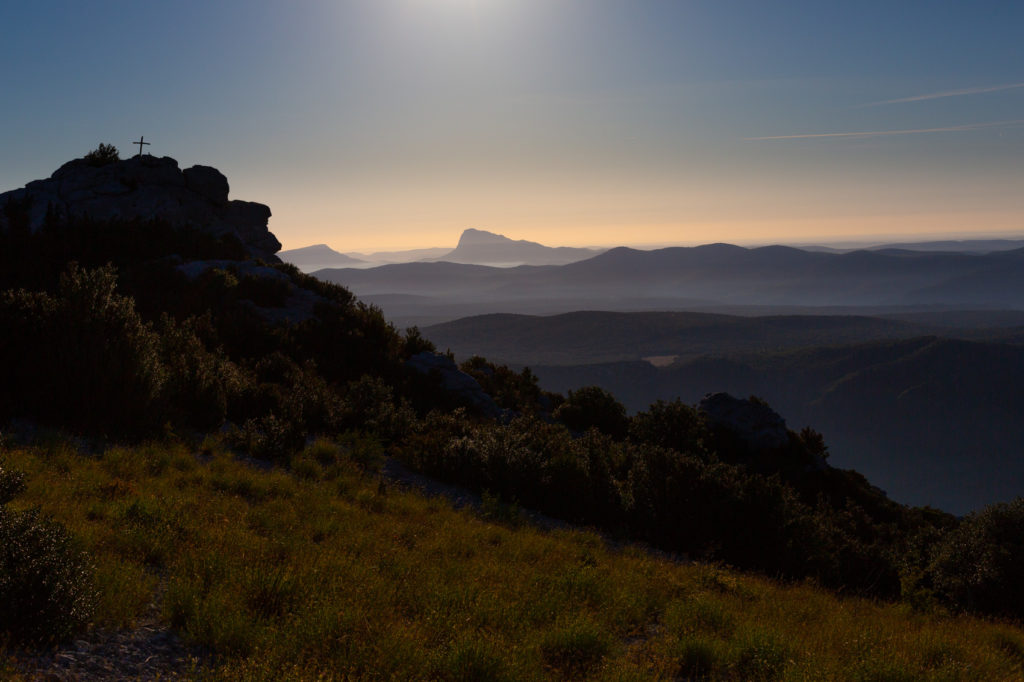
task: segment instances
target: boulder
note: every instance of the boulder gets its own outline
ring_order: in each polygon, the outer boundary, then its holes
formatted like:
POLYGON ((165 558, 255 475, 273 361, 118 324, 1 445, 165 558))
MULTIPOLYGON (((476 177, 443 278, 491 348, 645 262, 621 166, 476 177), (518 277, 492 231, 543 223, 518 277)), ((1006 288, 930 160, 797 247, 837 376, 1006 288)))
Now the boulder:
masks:
MULTIPOLYGON (((282 247, 268 227, 271 210, 263 204, 228 199, 229 186, 226 177, 216 169, 206 166, 194 166, 182 171, 174 158, 143 155, 102 165, 92 165, 84 159, 73 160, 63 165, 47 179, 30 182, 23 188, 0 194, 0 209, 10 202, 25 213, 29 230, 36 233, 48 219, 60 221, 75 216, 87 216, 95 220, 143 220, 158 219, 177 227, 193 227, 217 236, 233 235, 244 245, 250 257, 279 262, 274 254, 282 247)), ((10 229, 8 211, 0 210, 0 232, 10 229)))
POLYGON ((492 397, 484 391, 480 385, 473 377, 458 369, 454 361, 446 355, 425 351, 412 356, 406 363, 409 367, 423 374, 432 374, 436 372, 444 389, 455 394, 463 401, 486 416, 496 418, 500 417, 504 414, 492 397))
POLYGON ((224 204, 228 202, 229 185, 227 179, 220 171, 213 167, 197 165, 182 171, 186 187, 208 199, 215 204, 224 204))

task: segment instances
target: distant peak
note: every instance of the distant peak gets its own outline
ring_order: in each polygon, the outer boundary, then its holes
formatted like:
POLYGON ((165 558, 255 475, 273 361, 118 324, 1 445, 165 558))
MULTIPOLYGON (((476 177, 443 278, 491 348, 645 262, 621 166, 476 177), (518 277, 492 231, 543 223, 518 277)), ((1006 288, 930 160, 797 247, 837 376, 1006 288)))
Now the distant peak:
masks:
POLYGON ((483 230, 470 228, 463 231, 457 246, 488 244, 507 243, 513 241, 502 235, 483 230))

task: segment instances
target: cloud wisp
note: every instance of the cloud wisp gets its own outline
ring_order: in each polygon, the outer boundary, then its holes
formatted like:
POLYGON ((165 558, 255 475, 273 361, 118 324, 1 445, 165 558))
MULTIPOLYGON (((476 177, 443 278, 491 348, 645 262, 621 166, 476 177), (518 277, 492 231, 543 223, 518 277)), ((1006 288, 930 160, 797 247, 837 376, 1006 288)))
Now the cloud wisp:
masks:
POLYGON ((956 97, 990 93, 1003 91, 1024 88, 1024 82, 1017 83, 968 88, 930 93, 869 103, 861 106, 869 107, 925 101, 952 97, 956 97))
POLYGON ((1015 120, 968 124, 953 126, 912 129, 821 133, 813 133, 767 136, 747 137, 742 139, 749 141, 764 141, 810 139, 837 138, 860 138, 905 135, 914 135, 940 133, 965 132, 996 128, 1002 128, 1018 126, 1024 124, 1024 119, 1015 120))

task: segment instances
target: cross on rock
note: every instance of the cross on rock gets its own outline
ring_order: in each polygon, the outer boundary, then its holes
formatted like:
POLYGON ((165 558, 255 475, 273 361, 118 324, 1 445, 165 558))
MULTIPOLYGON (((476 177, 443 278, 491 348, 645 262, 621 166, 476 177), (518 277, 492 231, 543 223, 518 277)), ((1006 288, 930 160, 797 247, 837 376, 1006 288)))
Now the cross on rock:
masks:
POLYGON ((144 141, 144 136, 140 136, 140 140, 132 143, 139 145, 139 151, 138 156, 141 156, 142 154, 143 145, 148 145, 152 144, 144 141))

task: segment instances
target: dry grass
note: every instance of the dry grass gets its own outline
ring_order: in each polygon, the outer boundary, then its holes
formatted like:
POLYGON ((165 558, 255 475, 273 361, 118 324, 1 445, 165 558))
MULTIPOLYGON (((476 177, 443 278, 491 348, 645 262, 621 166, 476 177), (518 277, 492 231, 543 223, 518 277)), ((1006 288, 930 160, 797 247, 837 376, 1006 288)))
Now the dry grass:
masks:
POLYGON ((706 565, 680 565, 652 557, 639 548, 611 549, 597 535, 581 531, 549 531, 488 521, 438 500, 386 486, 364 471, 365 453, 354 439, 342 446, 321 441, 293 461, 291 471, 258 469, 238 461, 209 441, 201 457, 179 443, 110 449, 101 456, 82 456, 57 438, 46 446, 8 450, 7 462, 28 474, 29 490, 13 504, 38 507, 69 526, 93 555, 102 598, 97 625, 125 626, 141 615, 162 586, 162 616, 188 640, 218 652, 209 679, 242 680, 379 678, 477 680, 569 678, 613 680, 669 679, 892 680, 1003 680, 1024 678, 1024 632, 1015 626, 963 617, 915 613, 903 606, 840 598, 806 585, 788 586, 706 565))

